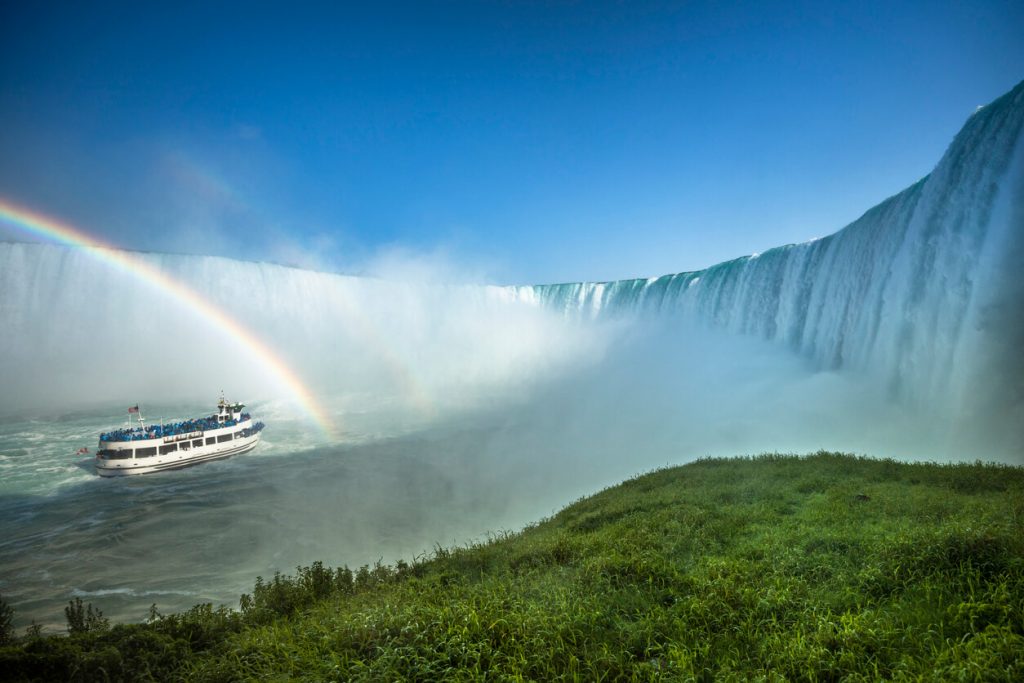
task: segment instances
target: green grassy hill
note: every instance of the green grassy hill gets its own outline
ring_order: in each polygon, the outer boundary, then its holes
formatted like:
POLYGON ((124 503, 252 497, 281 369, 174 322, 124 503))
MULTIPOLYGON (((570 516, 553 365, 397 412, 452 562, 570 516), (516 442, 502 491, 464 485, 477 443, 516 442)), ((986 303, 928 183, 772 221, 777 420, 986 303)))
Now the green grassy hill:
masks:
POLYGON ((249 679, 366 680, 752 680, 1024 680, 1024 470, 1007 466, 910 464, 823 453, 804 458, 776 456, 705 460, 644 475, 577 502, 540 524, 466 548, 442 549, 412 564, 333 570, 315 564, 291 576, 258 581, 252 595, 242 597, 240 613, 202 605, 185 614, 159 617, 144 625, 106 626, 72 610, 77 632, 66 638, 26 636, 0 651, 0 670, 19 678, 245 680, 249 679))

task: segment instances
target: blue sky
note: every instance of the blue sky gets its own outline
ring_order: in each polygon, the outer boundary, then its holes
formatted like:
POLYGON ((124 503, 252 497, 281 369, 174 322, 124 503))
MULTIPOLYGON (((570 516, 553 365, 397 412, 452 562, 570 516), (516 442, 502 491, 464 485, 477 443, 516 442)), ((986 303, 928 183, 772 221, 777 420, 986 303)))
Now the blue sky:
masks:
MULTIPOLYGON (((127 248, 226 255, 359 273, 397 254, 436 256, 489 281, 523 283, 647 276, 700 268, 729 258, 828 234, 929 172, 971 111, 1024 80, 1024 4, 1019 2, 929 3, 720 3, 447 2, 358 4, 174 3, 161 8, 147 3, 5 3, 0 12, 0 197, 65 220, 127 248)), ((0 237, 24 239, 0 225, 0 237)))

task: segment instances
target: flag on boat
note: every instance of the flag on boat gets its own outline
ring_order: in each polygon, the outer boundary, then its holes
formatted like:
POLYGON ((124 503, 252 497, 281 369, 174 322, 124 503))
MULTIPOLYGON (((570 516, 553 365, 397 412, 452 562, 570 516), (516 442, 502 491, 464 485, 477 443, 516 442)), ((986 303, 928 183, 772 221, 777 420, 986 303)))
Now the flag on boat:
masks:
POLYGON ((80 455, 87 454, 90 452, 88 448, 84 447, 81 447, 83 448, 79 448, 76 452, 76 455, 80 455))
POLYGON ((134 406, 129 408, 128 411, 129 414, 135 413, 139 413, 139 409, 138 404, 134 406))

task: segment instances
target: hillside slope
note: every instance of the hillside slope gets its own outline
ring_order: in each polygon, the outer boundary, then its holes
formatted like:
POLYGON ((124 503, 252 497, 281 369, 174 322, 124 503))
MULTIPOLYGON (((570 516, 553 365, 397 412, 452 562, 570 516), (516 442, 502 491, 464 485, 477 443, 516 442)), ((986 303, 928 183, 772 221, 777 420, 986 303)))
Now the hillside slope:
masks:
POLYGON ((746 678, 801 680, 920 678, 935 680, 1022 680, 1024 671, 1024 470, 1007 466, 906 464, 824 453, 803 457, 768 455, 750 459, 706 460, 641 476, 573 504, 550 519, 518 533, 504 533, 470 548, 441 549, 411 564, 333 571, 315 564, 294 576, 258 581, 253 595, 243 597, 241 613, 201 606, 184 615, 157 617, 149 624, 81 629, 69 638, 27 637, 0 652, 0 666, 18 677, 94 680, 102 668, 112 679, 181 678, 218 681, 275 678, 318 680, 558 679, 615 680, 746 678))

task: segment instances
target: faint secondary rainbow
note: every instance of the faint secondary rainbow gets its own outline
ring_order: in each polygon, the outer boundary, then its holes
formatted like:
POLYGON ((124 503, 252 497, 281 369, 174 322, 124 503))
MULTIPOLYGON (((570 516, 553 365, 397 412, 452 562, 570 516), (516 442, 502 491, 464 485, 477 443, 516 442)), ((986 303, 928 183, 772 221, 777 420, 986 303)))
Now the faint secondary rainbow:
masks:
POLYGON ((284 386, 301 407, 329 439, 334 439, 333 424, 320 408, 318 403, 294 371, 254 334, 223 310, 208 301, 197 292, 130 252, 123 251, 65 223, 18 206, 0 198, 0 219, 25 232, 87 251, 96 259, 128 273, 169 295, 197 313, 247 351, 284 386))

